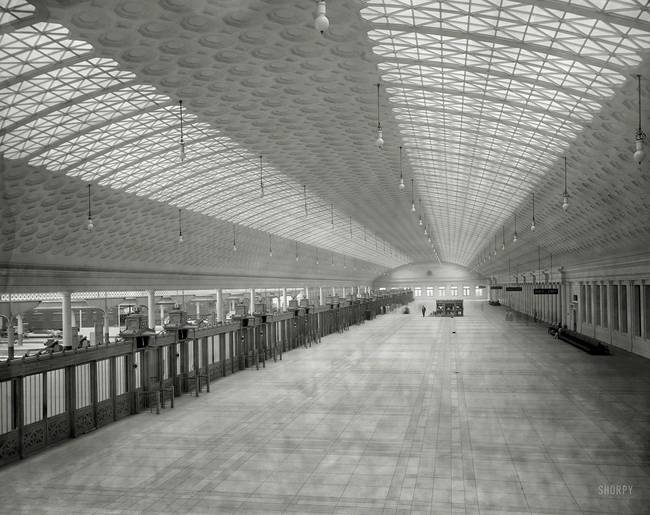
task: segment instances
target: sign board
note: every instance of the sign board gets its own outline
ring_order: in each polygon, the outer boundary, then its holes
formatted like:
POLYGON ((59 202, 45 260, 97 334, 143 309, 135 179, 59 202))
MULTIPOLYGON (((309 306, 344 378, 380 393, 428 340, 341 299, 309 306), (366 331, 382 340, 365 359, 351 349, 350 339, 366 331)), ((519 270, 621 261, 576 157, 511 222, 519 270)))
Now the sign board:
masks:
POLYGON ((559 293, 557 288, 536 288, 532 291, 535 295, 539 295, 550 294, 555 295, 559 293))
POLYGON ((484 285, 478 285, 477 288, 481 289, 485 289, 487 287, 484 285))
MULTIPOLYGON (((496 286, 497 285, 493 286, 491 286, 489 287, 493 290, 500 290, 504 287, 500 286, 496 286)), ((486 288, 483 286, 479 286, 479 288, 486 288)))
POLYGON ((520 286, 507 286, 506 289, 506 291, 518 292, 522 291, 522 287, 520 286))

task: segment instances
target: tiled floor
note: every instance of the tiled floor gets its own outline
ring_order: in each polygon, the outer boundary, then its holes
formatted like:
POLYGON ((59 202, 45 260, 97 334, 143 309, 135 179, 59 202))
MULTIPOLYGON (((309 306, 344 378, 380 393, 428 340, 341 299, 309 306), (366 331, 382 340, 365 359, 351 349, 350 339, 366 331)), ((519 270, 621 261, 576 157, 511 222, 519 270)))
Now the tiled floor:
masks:
POLYGON ((259 371, 247 370, 212 384, 212 393, 179 399, 175 409, 132 417, 0 470, 0 512, 5 513, 287 513, 377 513, 506 514, 650 513, 650 361, 618 351, 611 357, 592 357, 564 343, 551 339, 540 325, 503 321, 503 310, 475 302, 464 318, 442 319, 392 313, 345 333, 324 338, 320 345, 284 354, 284 360, 259 371))

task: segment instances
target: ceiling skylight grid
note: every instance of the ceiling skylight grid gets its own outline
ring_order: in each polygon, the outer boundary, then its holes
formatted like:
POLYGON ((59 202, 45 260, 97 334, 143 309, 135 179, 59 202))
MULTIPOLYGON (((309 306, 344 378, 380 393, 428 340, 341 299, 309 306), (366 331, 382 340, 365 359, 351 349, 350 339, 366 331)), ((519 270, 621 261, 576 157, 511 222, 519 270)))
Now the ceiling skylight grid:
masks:
MULTIPOLYGON (((20 159, 93 182, 228 220, 246 220, 248 226, 268 232, 268 225, 278 228, 280 234, 296 239, 296 234, 308 235, 312 221, 299 210, 287 208, 303 203, 303 187, 268 165, 264 167, 264 197, 259 199, 259 172, 257 158, 206 124, 200 123, 188 111, 184 119, 187 158, 183 164, 178 161, 178 107, 167 96, 158 94, 152 86, 136 83, 134 74, 121 70, 115 61, 94 56, 92 47, 86 43, 70 39, 68 30, 56 24, 40 22, 0 34, 0 78, 7 86, 0 91, 3 120, 0 130, 0 147, 8 159, 20 159)), ((341 230, 328 236, 327 241, 309 240, 362 260, 368 259, 384 266, 397 266, 406 262, 406 257, 390 248, 370 251, 368 242, 347 238, 348 231, 341 230)), ((321 205, 324 211, 328 204, 310 194, 310 205, 321 205)), ((324 216, 323 226, 329 226, 329 216, 324 216)), ((335 210, 337 218, 348 218, 335 210)))
POLYGON ((626 80, 625 70, 641 62, 639 52, 650 47, 650 28, 646 4, 631 1, 565 2, 565 11, 532 3, 505 3, 500 0, 475 0, 435 3, 396 0, 367 2, 360 15, 371 24, 369 33, 389 95, 409 159, 420 185, 426 212, 432 211, 442 255, 454 262, 468 264, 482 245, 524 199, 573 139, 600 109, 601 102, 626 80), (456 227, 456 220, 464 220, 463 227, 477 227, 487 222, 492 231, 462 235, 444 228, 456 227), (491 209, 493 198, 511 198, 500 212, 491 209), (465 183, 464 198, 458 198, 457 189, 465 183), (441 202, 453 197, 456 202, 441 202))

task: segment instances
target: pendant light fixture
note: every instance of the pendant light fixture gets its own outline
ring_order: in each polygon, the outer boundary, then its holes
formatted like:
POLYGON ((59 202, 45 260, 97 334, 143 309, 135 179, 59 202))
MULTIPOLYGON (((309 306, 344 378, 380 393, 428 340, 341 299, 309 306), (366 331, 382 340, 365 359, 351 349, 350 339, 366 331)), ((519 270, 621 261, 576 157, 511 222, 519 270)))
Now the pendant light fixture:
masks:
POLYGON ((260 197, 264 197, 264 170, 262 167, 262 154, 260 154, 260 197))
POLYGON ((493 255, 496 256, 497 254, 497 237, 495 233, 494 240, 494 246, 493 255))
POLYGON ((236 227, 234 223, 233 226, 233 252, 236 252, 237 250, 236 237, 236 227))
POLYGON ((316 248, 316 263, 317 267, 319 265, 319 261, 318 248, 316 248))
POLYGON ((328 30, 329 26, 329 21, 326 15, 326 4, 325 0, 319 0, 317 7, 317 15, 314 21, 314 24, 317 31, 322 35, 328 30))
POLYGON ((405 186, 403 178, 402 155, 402 146, 400 146, 399 149, 399 157, 400 173, 400 177, 399 188, 401 192, 405 189, 405 186))
POLYGON ((414 187, 413 178, 411 178, 411 180, 412 200, 411 211, 414 212, 416 211, 414 200, 414 187))
POLYGON ((428 225, 429 224, 425 225, 424 230, 424 235, 427 236, 428 234, 428 225))
POLYGON ((295 259, 297 263, 299 261, 298 248, 298 243, 296 240, 295 245, 296 250, 295 259))
POLYGON ((88 214, 87 229, 90 233, 94 228, 94 226, 92 218, 91 207, 91 185, 89 182, 88 187, 88 214))
POLYGON ((180 158, 181 164, 185 159, 185 147, 183 129, 183 113, 182 100, 179 100, 180 125, 180 158))
POLYGON ((535 212, 535 208, 534 191, 532 194, 532 220, 530 229, 533 233, 534 232, 536 228, 535 212))
POLYGON ((505 226, 506 225, 502 226, 502 243, 501 250, 504 251, 505 251, 505 226))
POLYGON ((334 219, 333 208, 333 204, 331 204, 331 225, 332 231, 334 228, 334 219))
POLYGON ((419 198, 419 212, 420 212, 419 216, 418 225, 421 226, 423 225, 422 214, 421 202, 421 198, 419 198))
POLYGON ((642 118, 641 109, 641 75, 637 73, 638 91, 638 112, 639 126, 637 130, 635 138, 636 150, 634 154, 634 160, 640 165, 645 157, 644 145, 647 137, 642 129, 641 122, 642 118))
POLYGON ((564 185, 563 200, 562 207, 565 212, 567 212, 568 206, 568 199, 569 197, 567 189, 567 160, 565 155, 564 157, 564 185))
POLYGON ((513 243, 516 243, 518 237, 516 227, 516 212, 514 215, 514 230, 513 239, 513 243))
POLYGON ((181 209, 178 209, 179 223, 179 234, 178 243, 181 244, 183 243, 182 226, 181 209))
POLYGON ((269 234, 269 257, 273 257, 272 246, 271 234, 269 234))
POLYGON ((383 137, 383 132, 381 127, 380 116, 380 83, 377 83, 377 118, 378 122, 377 129, 377 135, 376 144, 379 149, 383 149, 384 142, 383 137))

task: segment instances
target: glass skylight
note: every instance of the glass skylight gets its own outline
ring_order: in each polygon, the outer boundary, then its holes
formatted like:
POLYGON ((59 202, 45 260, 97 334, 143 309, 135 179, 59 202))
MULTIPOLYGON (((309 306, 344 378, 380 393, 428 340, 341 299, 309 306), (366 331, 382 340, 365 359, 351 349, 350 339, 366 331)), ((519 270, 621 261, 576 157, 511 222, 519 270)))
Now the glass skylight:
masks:
MULTIPOLYGON (((72 40, 67 29, 54 23, 37 22, 31 25, 5 26, 0 35, 0 125, 0 149, 8 159, 26 159, 30 164, 176 206, 237 223, 388 267, 403 265, 409 259, 386 245, 375 245, 370 233, 353 221, 353 237, 349 237, 349 217, 334 209, 335 232, 330 225, 330 205, 308 192, 309 211, 305 216, 303 186, 288 178, 268 164, 264 163, 264 198, 259 193, 259 159, 207 124, 201 123, 188 111, 184 112, 184 132, 186 159, 180 163, 178 102, 157 93, 153 86, 137 82, 134 74, 121 69, 114 60, 97 57, 88 43, 72 40)), ((22 0, 0 0, 0 25, 34 15, 35 8, 22 0)))
POLYGON ((381 60, 378 66, 419 188, 417 193, 431 218, 442 261, 469 264, 545 174, 570 143, 600 109, 602 100, 613 94, 641 59, 640 53, 650 48, 648 3, 635 0, 592 0, 553 2, 554 9, 532 2, 522 3, 506 0, 473 0, 445 2, 407 0, 369 1, 360 13, 372 25, 368 33, 375 53, 381 60))

